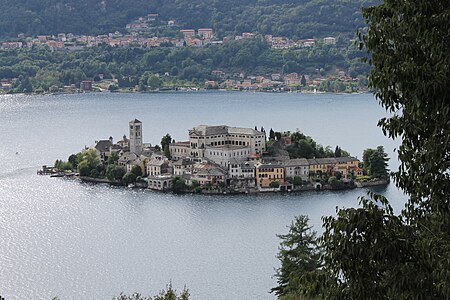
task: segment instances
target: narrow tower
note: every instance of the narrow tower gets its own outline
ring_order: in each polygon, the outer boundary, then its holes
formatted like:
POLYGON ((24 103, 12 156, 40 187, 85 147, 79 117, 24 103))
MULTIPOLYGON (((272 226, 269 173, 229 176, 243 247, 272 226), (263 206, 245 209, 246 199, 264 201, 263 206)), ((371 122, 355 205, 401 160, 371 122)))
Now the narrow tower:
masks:
POLYGON ((129 122, 130 130, 130 135, 129 133, 130 139, 129 138, 130 143, 130 152, 132 152, 139 155, 142 151, 143 147, 142 138, 142 122, 136 119, 133 120, 129 122))

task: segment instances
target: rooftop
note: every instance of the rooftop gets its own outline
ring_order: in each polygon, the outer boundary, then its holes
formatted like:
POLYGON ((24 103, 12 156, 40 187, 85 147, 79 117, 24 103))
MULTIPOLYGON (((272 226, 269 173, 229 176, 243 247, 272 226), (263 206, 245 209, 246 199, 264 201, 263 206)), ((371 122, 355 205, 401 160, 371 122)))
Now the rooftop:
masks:
POLYGON ((195 127, 189 131, 190 134, 194 134, 206 136, 208 135, 225 134, 262 134, 261 132, 250 128, 231 127, 226 125, 219 125, 215 126, 205 125, 200 125, 196 127, 195 127))

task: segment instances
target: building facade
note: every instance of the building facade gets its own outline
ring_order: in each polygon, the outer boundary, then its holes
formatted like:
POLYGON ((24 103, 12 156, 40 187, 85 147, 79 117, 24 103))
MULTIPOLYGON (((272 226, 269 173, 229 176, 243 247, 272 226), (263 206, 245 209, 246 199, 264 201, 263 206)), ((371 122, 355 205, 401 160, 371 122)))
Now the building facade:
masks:
POLYGON ((242 146, 224 145, 226 146, 207 147, 204 152, 204 157, 210 160, 223 167, 228 167, 228 166, 232 160, 243 161, 247 160, 250 154, 250 148, 247 146, 242 146))
POLYGON ((284 165, 285 167, 285 177, 287 178, 289 177, 293 179, 295 177, 299 177, 304 181, 308 180, 309 176, 309 165, 308 160, 304 158, 299 158, 301 159, 292 159, 285 161, 284 165))
POLYGON ((190 156, 190 143, 188 142, 178 142, 174 143, 171 143, 169 146, 169 151, 172 159, 175 160, 186 158, 190 156))
POLYGON ((271 183, 273 182, 277 182, 280 184, 284 183, 285 179, 284 171, 284 167, 280 165, 267 164, 263 164, 256 167, 256 183, 258 187, 265 188, 269 188, 271 183))
POLYGON ((265 133, 249 128, 243 128, 224 126, 226 125, 214 126, 201 125, 189 130, 189 139, 191 150, 191 156, 201 158, 205 157, 204 153, 206 148, 230 145, 233 146, 244 146, 248 147, 250 151, 249 155, 256 154, 261 154, 266 148, 265 140, 266 142, 265 133))

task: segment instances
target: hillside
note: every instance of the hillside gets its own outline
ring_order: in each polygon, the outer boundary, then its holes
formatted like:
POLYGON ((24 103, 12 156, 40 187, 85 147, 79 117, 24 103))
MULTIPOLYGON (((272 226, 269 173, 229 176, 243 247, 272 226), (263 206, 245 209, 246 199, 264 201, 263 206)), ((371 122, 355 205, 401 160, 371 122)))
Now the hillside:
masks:
POLYGON ((245 1, 231 0, 14 0, 0 0, 0 38, 15 37, 22 32, 27 35, 50 34, 55 34, 60 32, 80 34, 99 34, 123 30, 126 24, 132 20, 151 12, 159 14, 161 19, 168 20, 173 19, 179 24, 186 28, 212 27, 220 37, 229 34, 247 32, 256 32, 294 38, 300 38, 321 37, 329 35, 341 35, 352 36, 356 28, 363 26, 360 8, 378 2, 373 0, 266 0, 249 0, 245 1))

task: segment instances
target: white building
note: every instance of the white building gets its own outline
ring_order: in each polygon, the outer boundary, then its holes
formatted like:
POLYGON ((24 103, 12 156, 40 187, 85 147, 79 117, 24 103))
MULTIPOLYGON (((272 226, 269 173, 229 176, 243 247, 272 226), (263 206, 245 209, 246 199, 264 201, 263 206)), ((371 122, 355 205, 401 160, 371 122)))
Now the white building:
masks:
POLYGON ((308 160, 304 158, 299 158, 301 159, 291 159, 284 162, 285 172, 285 177, 291 177, 289 178, 299 177, 303 180, 308 180, 309 176, 309 164, 308 160))
POLYGON ((245 146, 249 148, 249 155, 260 154, 264 151, 266 146, 265 143, 266 140, 265 133, 249 128, 243 128, 224 126, 226 125, 214 126, 201 125, 189 130, 189 139, 191 151, 191 156, 200 158, 205 157, 205 149, 212 147, 217 147, 230 145, 231 146, 245 146))
POLYGON ((152 155, 152 157, 147 161, 146 166, 146 172, 149 177, 154 176, 158 176, 169 173, 169 162, 167 158, 166 158, 162 155, 152 155))
POLYGON ((190 153, 191 151, 189 142, 178 142, 174 143, 169 144, 169 151, 172 159, 175 160, 181 159, 185 158, 190 157, 190 153))
POLYGON ((228 168, 228 166, 232 160, 243 161, 247 160, 250 155, 250 146, 240 146, 227 145, 223 146, 206 147, 204 151, 204 157, 210 160, 223 167, 228 168))
POLYGON ((250 161, 244 162, 243 162, 234 161, 230 163, 229 168, 229 178, 234 179, 255 179, 256 174, 255 173, 255 163, 250 161))
POLYGON ((172 163, 173 167, 173 174, 176 176, 180 176, 191 173, 193 168, 195 164, 195 162, 190 160, 191 159, 180 159, 172 163))
POLYGON ((337 40, 333 37, 325 37, 323 40, 324 44, 329 45, 335 45, 336 41, 337 40))
POLYGON ((168 190, 172 188, 172 177, 170 176, 150 176, 148 179, 148 189, 163 191, 168 190))

